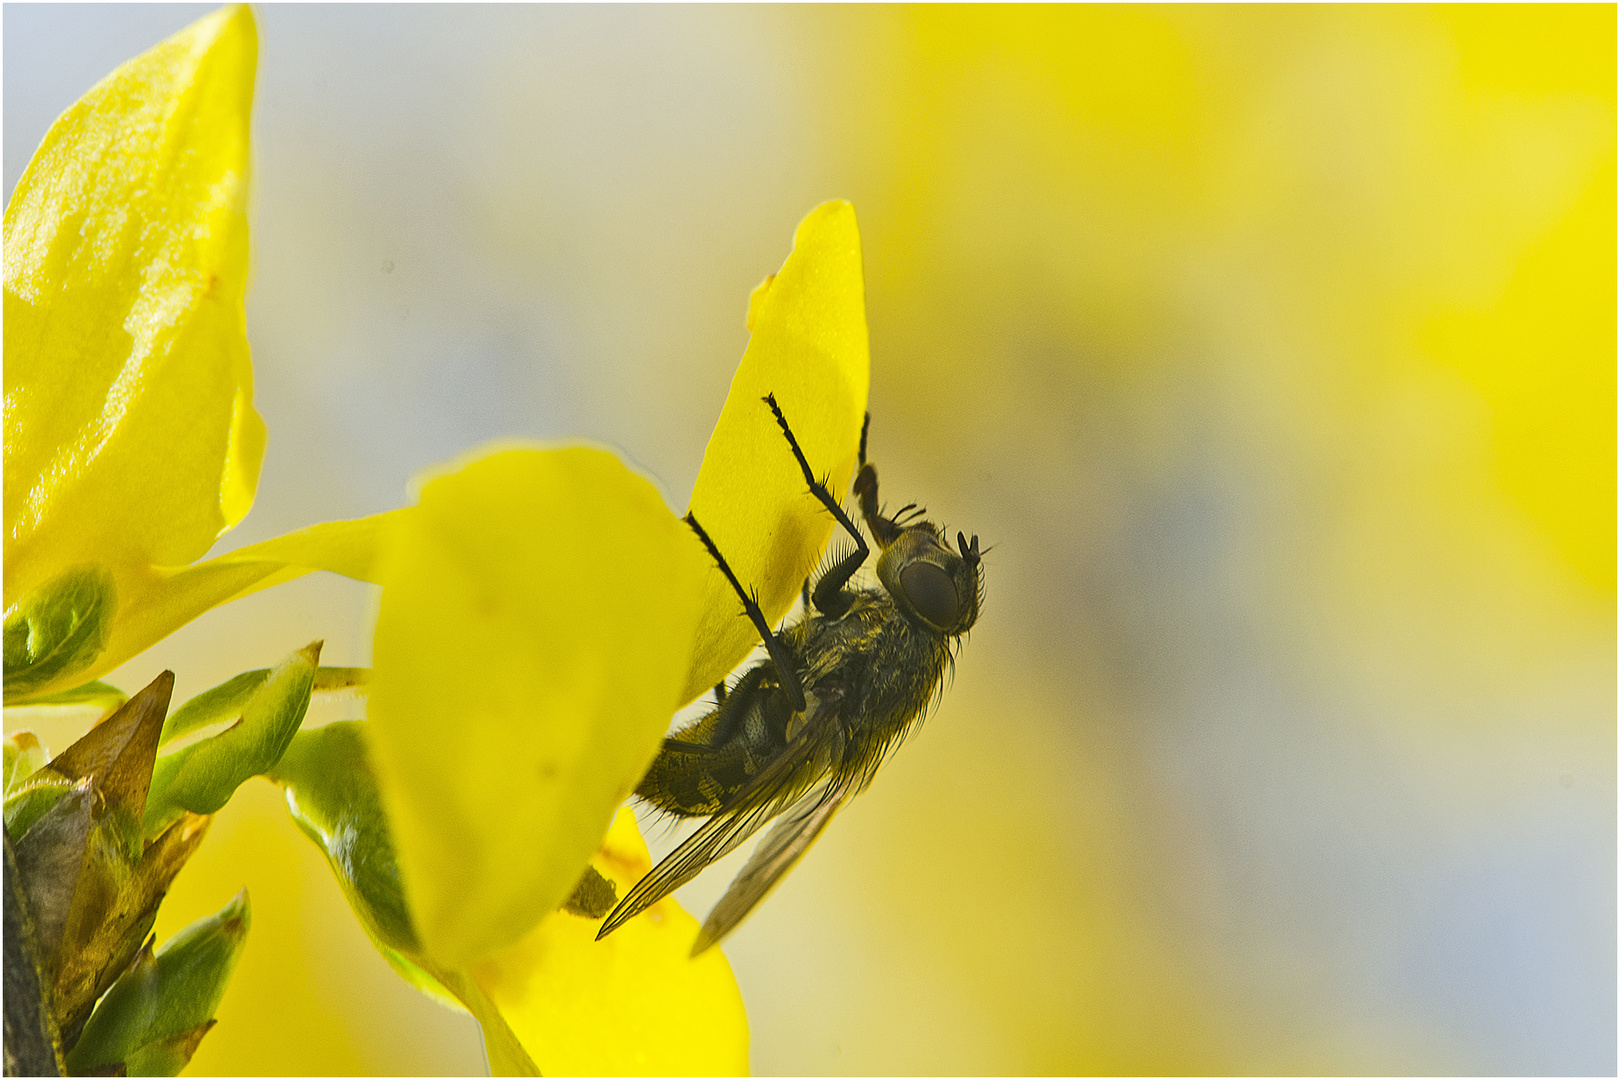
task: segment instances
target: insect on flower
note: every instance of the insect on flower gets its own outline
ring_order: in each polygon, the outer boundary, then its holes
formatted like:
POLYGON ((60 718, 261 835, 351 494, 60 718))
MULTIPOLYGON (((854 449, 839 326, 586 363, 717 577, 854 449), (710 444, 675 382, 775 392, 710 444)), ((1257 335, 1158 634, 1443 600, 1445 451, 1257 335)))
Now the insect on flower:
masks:
POLYGON ((691 951, 696 955, 729 935, 796 863, 843 805, 868 786, 885 757, 919 721, 953 659, 957 642, 977 620, 983 590, 978 536, 969 541, 958 532, 956 551, 914 503, 887 517, 879 504, 876 471, 865 459, 866 433, 863 428, 854 490, 866 525, 881 551, 876 566, 879 589, 849 584, 871 553, 860 531, 810 467, 773 395, 765 398, 813 494, 855 541, 855 548, 804 589, 804 614, 795 624, 773 633, 753 595, 742 586, 699 521, 686 517, 736 591, 769 652, 728 690, 723 682, 715 688, 716 706, 702 718, 667 739, 635 793, 659 809, 680 817, 708 816, 709 820, 637 883, 603 922, 598 940, 749 839, 766 821, 780 817, 706 919, 691 951))

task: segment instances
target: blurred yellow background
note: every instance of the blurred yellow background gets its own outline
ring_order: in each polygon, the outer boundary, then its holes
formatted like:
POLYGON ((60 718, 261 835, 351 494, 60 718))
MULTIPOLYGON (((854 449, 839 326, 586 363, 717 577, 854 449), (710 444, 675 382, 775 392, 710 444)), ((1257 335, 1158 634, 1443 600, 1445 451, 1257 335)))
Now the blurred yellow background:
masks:
MULTIPOLYGON (((987 543, 987 606, 943 705, 727 948, 751 1015, 754 1070, 763 1073, 1613 1073, 1616 1067, 1615 10, 1612 6, 1283 8, 264 7, 256 114, 256 278, 248 318, 269 445, 256 509, 221 548, 402 504, 412 474, 495 436, 588 437, 618 446, 682 508, 738 356, 748 291, 783 260, 800 216, 824 198, 851 198, 863 223, 873 361, 871 451, 891 501, 916 501, 987 543)), ((160 937, 250 888, 254 931, 194 1073, 456 1073, 483 1067, 475 1026, 408 990, 369 949, 314 849, 292 829, 273 789, 255 780, 238 794, 162 909, 160 937)), ((7 5, 4 14, 6 192, 53 117, 101 76, 207 8, 7 5)), ((366 663, 373 601, 364 587, 323 574, 213 612, 112 677, 128 691, 173 666, 179 699, 323 636, 328 664, 366 663)), ((700 914, 730 877, 718 867, 680 894, 700 914)), ((357 713, 340 702, 310 722, 357 713)))

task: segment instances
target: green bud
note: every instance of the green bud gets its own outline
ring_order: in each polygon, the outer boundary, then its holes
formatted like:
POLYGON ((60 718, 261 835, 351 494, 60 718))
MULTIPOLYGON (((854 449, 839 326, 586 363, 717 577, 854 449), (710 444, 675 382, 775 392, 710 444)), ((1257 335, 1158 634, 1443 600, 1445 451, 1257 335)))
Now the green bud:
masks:
MULTIPOLYGON (((174 675, 166 670, 106 719, 49 762, 48 770, 71 779, 91 779, 107 803, 139 822, 147 804, 159 736, 172 694, 174 675)), ((132 848, 131 858, 139 857, 139 845, 132 848)))
POLYGON ((245 943, 252 915, 246 891, 239 893, 217 913, 191 923, 153 953, 149 942, 101 1000, 67 1059, 71 1071, 81 1074, 124 1063, 128 1075, 174 1075, 185 1065, 210 1026, 245 943))
POLYGON ((186 811, 208 814, 220 810, 241 783, 276 766, 307 713, 322 642, 316 642, 297 652, 271 671, 246 699, 237 722, 222 732, 158 758, 152 779, 151 795, 145 805, 144 832, 150 838, 186 811))
POLYGON ((18 701, 91 665, 104 650, 117 604, 113 575, 104 566, 90 564, 69 569, 13 605, 5 614, 3 635, 4 698, 8 702, 18 701))
POLYGON ((147 845, 142 844, 141 817, 147 802, 157 744, 173 685, 172 673, 165 672, 66 750, 30 774, 5 802, 7 835, 14 840, 19 885, 31 909, 43 977, 50 986, 54 1015, 66 1040, 72 1041, 100 995, 128 965, 149 931, 170 881, 200 840, 207 820, 191 816, 147 845))
MULTIPOLYGON (((84 855, 55 948, 49 959, 55 1011, 64 1034, 72 1042, 96 1001, 128 966, 152 928, 161 903, 173 879, 203 839, 210 818, 189 814, 147 846, 133 866, 127 861, 124 841, 131 821, 123 811, 100 806, 101 816, 92 815, 83 846, 84 855)), ((41 829, 37 825, 19 847, 19 856, 41 829)), ((31 886, 50 879, 48 875, 27 874, 31 886)))

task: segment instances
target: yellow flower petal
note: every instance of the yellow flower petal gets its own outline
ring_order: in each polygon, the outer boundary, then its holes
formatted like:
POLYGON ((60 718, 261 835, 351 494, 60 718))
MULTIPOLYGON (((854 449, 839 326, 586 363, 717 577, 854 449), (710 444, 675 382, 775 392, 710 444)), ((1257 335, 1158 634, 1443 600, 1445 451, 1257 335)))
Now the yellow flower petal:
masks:
POLYGON ((58 119, 24 173, 4 216, 5 597, 7 606, 75 564, 96 563, 111 569, 121 599, 128 579, 152 564, 189 564, 243 516, 252 502, 265 434, 251 403, 252 383, 243 307, 246 283, 248 133, 257 36, 249 10, 240 6, 210 16, 119 68, 58 119))
MULTIPOLYGON (((756 290, 749 304, 750 341, 705 454, 689 506, 745 586, 756 588, 765 617, 774 624, 788 612, 806 576, 815 568, 836 523, 808 493, 804 478, 762 397, 774 394, 811 466, 836 497, 843 497, 852 478, 868 394, 869 360, 860 241, 854 211, 847 202, 830 202, 814 210, 798 227, 794 249, 780 271, 756 290)), ((759 640, 725 578, 715 569, 706 579, 702 622, 681 702, 693 700, 739 664, 759 640)))
MULTIPOLYGON (((473 967, 473 975, 544 1075, 742 1075, 748 1070, 747 1026, 741 998, 722 952, 715 948, 694 959, 688 956, 697 932, 697 922, 668 897, 600 942, 593 940, 599 922, 558 911, 515 944, 473 967)), ((630 810, 621 810, 592 865, 615 883, 621 896, 650 869, 650 861, 630 810)))
POLYGON ((452 968, 514 941, 564 901, 612 818, 658 748, 687 668, 707 558, 701 546, 648 483, 604 450, 573 448, 495 452, 425 484, 419 506, 390 529, 378 576, 385 583, 375 637, 370 714, 374 760, 395 840, 411 910, 427 956, 452 968))
POLYGON ((128 591, 103 656, 93 668, 90 678, 110 670, 154 644, 212 607, 317 570, 326 570, 364 581, 379 582, 374 565, 386 530, 410 507, 358 519, 323 523, 234 551, 194 566, 173 568, 155 567, 127 576, 128 591))

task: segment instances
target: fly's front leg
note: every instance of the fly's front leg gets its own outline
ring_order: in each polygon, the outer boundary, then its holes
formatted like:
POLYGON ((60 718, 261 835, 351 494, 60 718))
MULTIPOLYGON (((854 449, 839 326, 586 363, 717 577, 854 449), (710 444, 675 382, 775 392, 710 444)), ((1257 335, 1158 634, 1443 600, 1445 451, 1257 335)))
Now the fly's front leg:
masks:
MULTIPOLYGON (((770 408, 789 445, 813 496, 826 508, 855 541, 857 549, 839 562, 818 581, 811 596, 816 608, 825 615, 835 618, 847 611, 850 602, 842 590, 871 552, 857 526, 844 512, 825 484, 815 476, 773 394, 763 399, 770 408)), ((864 465, 866 435, 868 419, 863 425, 859 455, 864 465)))

